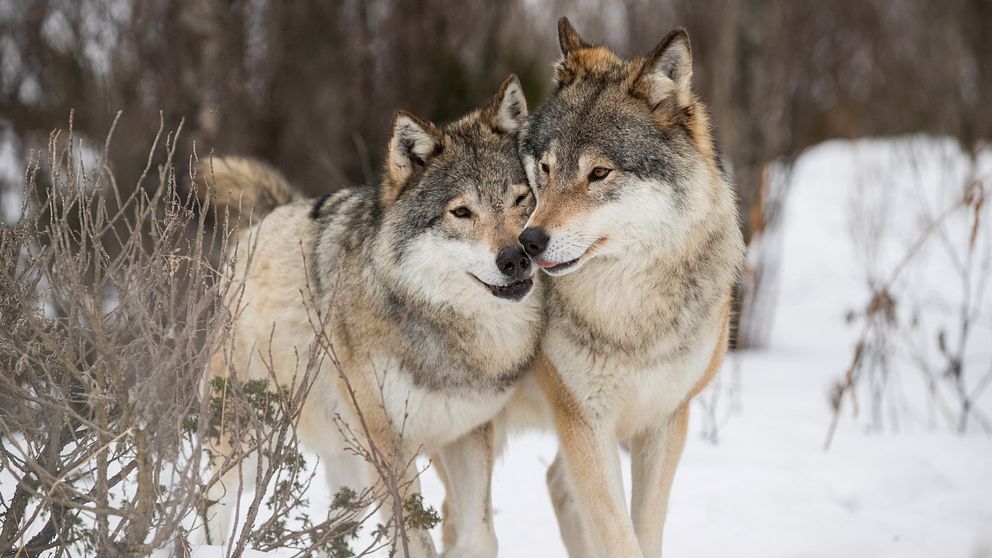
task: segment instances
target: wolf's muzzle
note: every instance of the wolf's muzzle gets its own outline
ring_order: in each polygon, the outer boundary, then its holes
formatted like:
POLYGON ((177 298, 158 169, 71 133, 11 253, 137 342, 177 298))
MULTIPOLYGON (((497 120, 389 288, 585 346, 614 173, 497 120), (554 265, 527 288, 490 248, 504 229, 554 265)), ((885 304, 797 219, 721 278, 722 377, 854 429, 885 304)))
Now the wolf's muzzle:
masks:
POLYGON ((508 246, 500 250, 497 256, 496 264, 501 273, 511 280, 515 280, 523 278, 527 276, 531 267, 531 262, 525 253, 523 248, 519 246, 508 246))
POLYGON ((550 238, 543 228, 533 227, 528 227, 519 235, 518 240, 526 252, 526 254, 532 258, 536 258, 547 248, 550 238))
POLYGON ((496 262, 497 267, 506 279, 508 283, 500 285, 494 285, 486 283, 477 277, 475 278, 489 289, 495 297, 515 301, 520 301, 528 294, 533 286, 532 272, 532 264, 521 246, 509 246, 501 249, 497 255, 496 262))

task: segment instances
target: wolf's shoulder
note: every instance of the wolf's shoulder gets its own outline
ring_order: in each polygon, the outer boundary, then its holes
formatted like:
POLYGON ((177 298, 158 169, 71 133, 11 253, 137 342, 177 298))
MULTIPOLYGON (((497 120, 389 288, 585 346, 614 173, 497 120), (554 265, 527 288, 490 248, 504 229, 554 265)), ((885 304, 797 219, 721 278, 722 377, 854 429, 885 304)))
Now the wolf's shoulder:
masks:
POLYGON ((328 221, 352 215, 374 212, 377 201, 376 189, 369 186, 360 186, 343 189, 322 195, 310 202, 309 218, 316 221, 328 221))

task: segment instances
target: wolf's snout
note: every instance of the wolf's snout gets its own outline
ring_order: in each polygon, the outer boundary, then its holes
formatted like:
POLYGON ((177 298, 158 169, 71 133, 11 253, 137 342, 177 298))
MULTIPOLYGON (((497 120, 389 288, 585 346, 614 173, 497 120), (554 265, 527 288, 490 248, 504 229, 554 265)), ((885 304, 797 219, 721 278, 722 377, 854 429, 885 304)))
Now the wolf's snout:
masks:
POLYGON ((530 268, 530 261, 524 251, 519 245, 505 247, 497 254, 497 266, 502 273, 509 278, 514 279, 524 276, 530 268))
POLYGON ((549 236, 543 228, 532 227, 528 227, 519 235, 518 239, 529 257, 537 257, 546 249, 549 241, 549 236))

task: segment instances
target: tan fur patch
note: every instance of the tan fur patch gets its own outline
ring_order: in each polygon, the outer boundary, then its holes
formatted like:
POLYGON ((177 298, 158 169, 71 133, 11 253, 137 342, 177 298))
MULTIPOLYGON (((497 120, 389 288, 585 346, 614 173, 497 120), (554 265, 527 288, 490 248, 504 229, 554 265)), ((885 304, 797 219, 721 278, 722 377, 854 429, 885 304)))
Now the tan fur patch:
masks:
POLYGON ((607 71, 612 67, 621 62, 620 58, 606 47, 595 47, 578 50, 570 55, 575 62, 590 72, 603 72, 607 71))
POLYGON ((490 247, 493 252, 497 253, 504 248, 515 246, 518 244, 517 238, 519 231, 503 226, 496 230, 497 234, 490 241, 490 247))
POLYGON ((451 486, 441 460, 438 456, 432 456, 431 461, 431 465, 439 477, 445 490, 446 495, 442 505, 442 540, 445 548, 451 548, 457 541, 457 532, 453 515, 454 510, 451 503, 453 499, 450 495, 451 486))
POLYGON ((697 149, 710 168, 711 172, 716 172, 718 168, 718 164, 716 152, 712 135, 712 131, 708 112, 705 106, 693 96, 691 118, 688 118, 686 124, 689 128, 691 137, 697 149))
POLYGON ((592 426, 582 412, 582 407, 562 381, 558 370, 543 352, 535 359, 535 373, 547 398, 551 403, 554 410, 556 428, 569 469, 575 477, 576 484, 588 487, 592 486, 597 493, 597 500, 605 503, 612 501, 607 487, 600 477, 603 473, 600 465, 596 463, 596 455, 579 450, 592 444, 589 438, 592 432, 592 426))
POLYGON ((533 368, 542 390, 556 412, 556 417, 559 413, 567 417, 581 417, 581 406, 564 384, 556 367, 544 352, 540 352, 535 358, 533 368))
POLYGON ((697 382, 690 391, 686 398, 686 403, 696 396, 710 383, 717 373, 722 365, 728 348, 730 315, 732 306, 729 297, 724 307, 722 321, 722 333, 712 354, 710 361, 704 374, 697 382))
POLYGON ((570 53, 556 66, 556 79, 559 85, 564 86, 578 79, 590 76, 602 76, 623 69, 624 61, 606 47, 588 47, 570 53))
MULTIPOLYGON (((529 226, 542 228, 551 231, 571 221, 589 210, 592 205, 592 201, 586 192, 585 184, 571 179, 569 186, 550 185, 546 187, 541 200, 529 221, 529 226)), ((549 180, 558 180, 557 176, 552 176, 549 180)))

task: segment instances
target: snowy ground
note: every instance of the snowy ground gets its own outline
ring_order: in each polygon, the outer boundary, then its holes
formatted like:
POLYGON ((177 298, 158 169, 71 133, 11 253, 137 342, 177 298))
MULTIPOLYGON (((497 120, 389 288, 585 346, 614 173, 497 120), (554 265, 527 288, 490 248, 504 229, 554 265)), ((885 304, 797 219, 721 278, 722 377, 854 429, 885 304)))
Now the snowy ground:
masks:
MULTIPOLYGON (((729 384, 729 369, 738 365, 740 408, 719 428, 717 444, 702 438, 705 414, 695 407, 688 444, 673 489, 665 542, 665 556, 790 558, 850 556, 992 558, 992 438, 974 425, 964 437, 953 433, 926 405, 918 372, 899 363, 891 381, 898 396, 881 424, 873 426, 867 411, 855 418, 847 407, 829 451, 822 449, 831 418, 828 393, 850 360, 858 325, 845 323, 847 311, 865 306, 865 270, 884 274, 912 241, 922 213, 934 213, 960 191, 967 168, 952 143, 920 138, 883 142, 831 142, 811 150, 796 163, 780 241, 782 265, 768 350, 732 356, 725 367, 723 386, 729 384), (853 241, 850 231, 864 224, 865 215, 885 214, 871 227, 881 238, 879 253, 853 241)), ((507 454, 498 462, 493 486, 495 517, 501 557, 565 557, 544 483, 545 470, 557 449, 552 435, 528 434, 511 438, 507 454)), ((939 250, 924 250, 918 265, 899 286, 917 301, 956 297, 956 282, 939 250)), ((992 365, 992 302, 986 302, 975 329, 969 361, 992 365)), ((424 476, 425 499, 439 509, 444 491, 430 470, 424 476)), ((992 176, 992 154, 979 159, 979 172, 992 176)), ((937 327, 950 312, 923 315, 937 327)), ((317 485, 312 501, 326 501, 326 488, 317 485)), ((992 412, 989 392, 978 405, 992 412)), ((985 221, 981 233, 987 243, 992 225, 985 221)), ((216 549, 201 548, 199 556, 215 555, 216 549)), ((725 397, 719 405, 720 414, 730 410, 725 397)))

